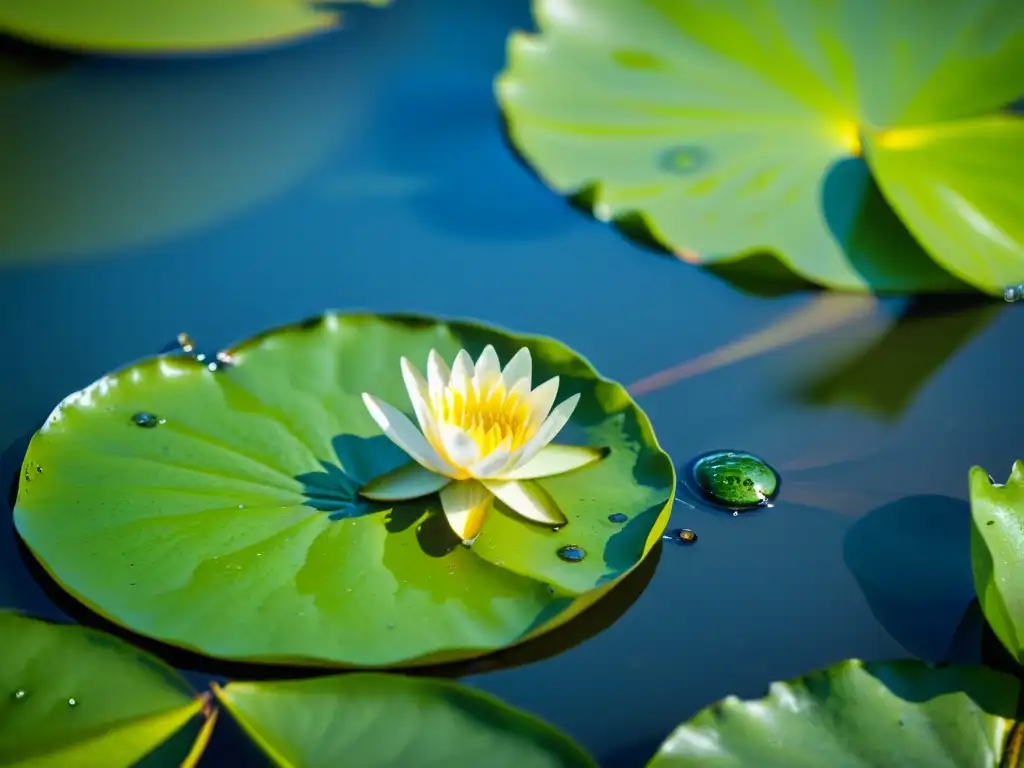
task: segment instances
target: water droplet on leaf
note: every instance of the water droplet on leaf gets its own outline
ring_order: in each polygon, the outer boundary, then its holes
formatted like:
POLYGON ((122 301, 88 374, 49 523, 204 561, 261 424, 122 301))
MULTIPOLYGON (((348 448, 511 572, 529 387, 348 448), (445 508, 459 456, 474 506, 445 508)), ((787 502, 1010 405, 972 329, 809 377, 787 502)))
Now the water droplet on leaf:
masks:
POLYGON ((557 553, 560 559, 567 562, 580 562, 586 557, 586 553, 584 549, 577 545, 567 545, 558 549, 557 553))
POLYGON ((706 168, 710 163, 710 154, 705 148, 697 145, 683 145, 670 148, 661 153, 658 159, 658 165, 661 170, 674 175, 685 176, 697 174, 706 168))
POLYGON ((700 495, 712 504, 732 510, 747 510, 767 505, 777 494, 780 482, 779 476, 771 466, 755 455, 736 451, 717 451, 702 455, 693 462, 690 477, 700 495))
POLYGON ((1012 286, 1009 286, 1004 289, 1003 296, 1005 301, 1011 303, 1019 300, 1024 297, 1024 283, 1012 286))
POLYGON ((13 698, 19 701, 25 699, 28 693, 23 689, 17 689, 13 694, 13 698))
POLYGON ((180 350, 190 355, 195 349, 195 344, 191 337, 186 332, 178 333, 177 342, 180 350))
POLYGON ((73 698, 69 698, 67 703, 70 707, 74 707, 78 705, 78 700, 72 697, 73 698))
POLYGON ((627 522, 628 516, 623 513, 613 513, 608 516, 608 520, 613 523, 620 524, 627 522))
POLYGON ((147 428, 152 428, 165 423, 165 419, 160 418, 154 414, 147 412, 140 412, 135 414, 131 418, 132 422, 139 427, 147 428))

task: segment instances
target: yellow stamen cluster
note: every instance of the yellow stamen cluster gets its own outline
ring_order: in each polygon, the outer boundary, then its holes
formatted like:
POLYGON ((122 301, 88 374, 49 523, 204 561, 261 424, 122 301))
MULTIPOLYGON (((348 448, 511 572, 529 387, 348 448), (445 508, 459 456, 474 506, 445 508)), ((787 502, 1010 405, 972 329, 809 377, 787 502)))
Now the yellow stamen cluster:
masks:
POLYGON ((532 435, 535 430, 530 428, 529 407, 517 392, 507 393, 502 383, 498 381, 488 392, 480 393, 471 385, 464 391, 447 386, 432 404, 439 421, 462 428, 480 448, 480 455, 484 457, 507 440, 509 450, 514 450, 522 446, 532 435))

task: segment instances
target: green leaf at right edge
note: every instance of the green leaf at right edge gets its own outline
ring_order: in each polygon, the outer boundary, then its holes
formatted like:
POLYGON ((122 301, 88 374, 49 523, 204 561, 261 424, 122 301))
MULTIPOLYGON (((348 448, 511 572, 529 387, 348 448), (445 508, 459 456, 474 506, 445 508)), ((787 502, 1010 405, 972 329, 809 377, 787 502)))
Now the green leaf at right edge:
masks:
POLYGON ((360 768, 438 766, 453 768, 597 768, 592 759, 573 741, 550 726, 487 695, 448 681, 369 673, 295 681, 256 683, 232 683, 215 691, 219 700, 275 764, 284 768, 295 766, 356 766, 360 768))
POLYGON ((1005 485, 994 484, 983 468, 973 467, 970 473, 970 488, 972 521, 971 542, 971 556, 976 592, 985 618, 998 638, 1018 662, 1024 661, 1024 462, 1017 460, 1005 485))
MULTIPOLYGON (((290 40, 330 29, 339 23, 338 13, 305 0, 150 0, 144 2, 117 0, 5 0, 0 5, 0 33, 52 47, 108 53, 172 53, 186 51, 218 51, 290 40)), ((391 0, 333 0, 337 2, 362 2, 374 5, 386 5, 391 0)))
MULTIPOLYGON (((707 708, 673 732, 649 764, 648 768, 913 768, 997 768, 1006 749, 1019 750, 1019 740, 1010 741, 1020 683, 1008 675, 981 667, 948 666, 936 668, 917 661, 871 663, 849 660, 788 682, 773 684, 766 699, 745 702, 731 696, 707 708)), ((1016 767, 1017 758, 1005 763, 1016 767)))
POLYGON ((193 765, 201 754, 214 720, 206 717, 205 699, 192 691, 187 682, 163 662, 110 636, 81 626, 55 624, 0 610, 0 765, 22 768, 59 768, 63 766, 102 766, 106 768, 126 768, 146 759, 146 765, 193 765), (172 738, 180 732, 186 739, 172 738))
POLYGON ((689 262, 718 264, 768 251, 806 279, 835 289, 927 292, 965 288, 927 256, 882 198, 859 155, 858 135, 867 129, 924 124, 992 112, 1019 95, 1024 20, 1019 0, 947 0, 940 11, 922 0, 842 0, 808 3, 755 0, 633 0, 534 0, 539 35, 514 35, 509 44, 508 65, 496 84, 512 141, 549 185, 566 194, 588 191, 597 217, 607 220, 639 216, 659 242, 689 262))
MULTIPOLYGON (((914 235, 938 263, 965 281, 995 295, 1024 281, 1024 206, 1021 201, 1021 181, 1024 177, 1024 119, 1005 114, 865 136, 865 149, 881 190, 914 235)), ((1024 71, 1024 54, 1015 71, 1024 71)))

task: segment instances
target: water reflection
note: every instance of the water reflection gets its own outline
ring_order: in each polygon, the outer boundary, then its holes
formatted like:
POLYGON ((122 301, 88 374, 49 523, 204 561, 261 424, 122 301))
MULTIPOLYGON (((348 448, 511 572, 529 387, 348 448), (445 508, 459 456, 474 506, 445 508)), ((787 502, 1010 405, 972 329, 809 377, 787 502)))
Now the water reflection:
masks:
POLYGON ((988 299, 931 296, 912 299, 893 325, 866 349, 815 374, 813 378, 796 386, 798 399, 807 404, 826 407, 847 406, 867 415, 886 421, 897 420, 933 375, 985 328, 1005 309, 1005 305, 988 299))
POLYGON ((393 72, 387 83, 390 97, 374 119, 376 143, 369 155, 365 174, 356 168, 324 185, 326 195, 344 200, 357 195, 392 195, 406 200, 424 221, 440 232, 480 240, 520 241, 551 237, 576 223, 558 204, 552 205, 553 194, 520 161, 504 140, 502 118, 489 81, 505 64, 506 38, 511 28, 531 26, 529 4, 520 0, 479 3, 440 0, 413 6, 409 13, 421 34, 409 54, 429 59, 429 69, 422 65, 393 72), (474 31, 458 44, 439 48, 431 41, 448 35, 455 26, 474 31))
MULTIPOLYGON (((211 225, 282 193, 310 173, 361 125, 373 91, 374 56, 384 56, 378 18, 358 29, 358 40, 351 32, 334 34, 291 48, 219 59, 129 61, 81 59, 66 68, 26 80, 22 75, 0 78, 0 156, 5 171, 0 176, 0 265, 145 246, 211 225)), ((19 73, 28 69, 25 47, 6 45, 0 48, 0 71, 19 73)))
POLYGON ((873 614, 886 631, 912 655, 928 661, 939 662, 947 657, 964 614, 974 597, 974 588, 970 557, 970 506, 966 501, 938 495, 917 495, 903 498, 876 509, 856 522, 847 533, 843 545, 843 558, 861 589, 873 614))

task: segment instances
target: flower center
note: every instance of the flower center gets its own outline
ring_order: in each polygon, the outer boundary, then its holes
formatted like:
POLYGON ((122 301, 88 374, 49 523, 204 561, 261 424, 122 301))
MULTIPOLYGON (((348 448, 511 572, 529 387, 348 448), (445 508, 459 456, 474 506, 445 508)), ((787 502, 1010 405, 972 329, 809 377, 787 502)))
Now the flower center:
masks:
POLYGON ((480 450, 479 456, 484 457, 508 439, 510 443, 510 450, 515 450, 530 438, 529 406, 518 394, 507 394, 503 385, 499 382, 486 392, 478 393, 475 387, 470 386, 464 391, 448 387, 433 405, 438 420, 460 428, 476 443, 480 450))

